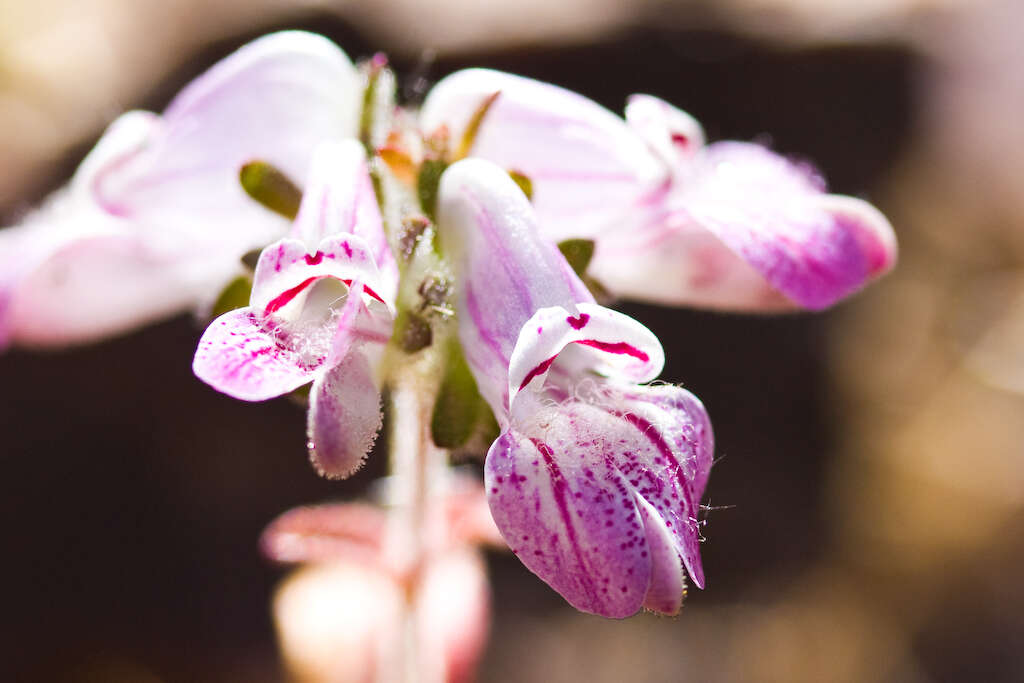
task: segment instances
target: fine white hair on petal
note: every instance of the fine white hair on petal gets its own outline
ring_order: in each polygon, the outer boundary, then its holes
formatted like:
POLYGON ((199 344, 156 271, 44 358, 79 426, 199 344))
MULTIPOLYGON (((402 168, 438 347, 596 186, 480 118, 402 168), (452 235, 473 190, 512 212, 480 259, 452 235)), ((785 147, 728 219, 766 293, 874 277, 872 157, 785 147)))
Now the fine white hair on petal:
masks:
POLYGON ((348 354, 340 363, 315 381, 311 392, 308 416, 308 445, 311 461, 321 475, 331 478, 346 478, 361 467, 375 440, 382 423, 380 392, 366 357, 356 351, 348 354))

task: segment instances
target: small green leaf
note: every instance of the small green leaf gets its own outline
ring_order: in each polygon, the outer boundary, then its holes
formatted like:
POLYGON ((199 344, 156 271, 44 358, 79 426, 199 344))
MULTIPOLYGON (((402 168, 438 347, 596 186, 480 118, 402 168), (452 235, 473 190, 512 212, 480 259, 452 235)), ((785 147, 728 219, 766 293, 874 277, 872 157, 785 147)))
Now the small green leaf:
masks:
POLYGON ((298 187, 281 171, 264 161, 252 161, 243 165, 239 174, 241 185, 248 195, 265 207, 291 220, 297 215, 302 198, 302 194, 298 187))
POLYGON ((466 361, 457 346, 453 345, 453 349, 449 356, 445 371, 431 418, 431 432, 434 443, 440 448, 453 449, 462 446, 472 435, 486 408, 466 361))
POLYGON ((212 308, 211 313, 214 318, 230 311, 249 305, 252 284, 252 280, 247 275, 240 275, 228 284, 218 297, 212 308))
POLYGON ((513 170, 509 170, 508 174, 524 193, 528 199, 532 201, 533 195, 533 185, 531 179, 526 175, 520 172, 513 170))
POLYGON ((288 397, 292 402, 303 407, 308 407, 309 403, 309 399, 311 392, 312 382, 301 386, 291 392, 288 397))
POLYGON ((436 221, 435 215, 440 179, 447 166, 445 161, 438 159, 427 159, 422 162, 417 180, 417 193, 422 210, 432 221, 436 221))
POLYGON ((587 267, 592 259, 594 251, 594 241, 586 239, 570 239, 559 243, 558 247, 569 264, 578 276, 583 277, 587 267))

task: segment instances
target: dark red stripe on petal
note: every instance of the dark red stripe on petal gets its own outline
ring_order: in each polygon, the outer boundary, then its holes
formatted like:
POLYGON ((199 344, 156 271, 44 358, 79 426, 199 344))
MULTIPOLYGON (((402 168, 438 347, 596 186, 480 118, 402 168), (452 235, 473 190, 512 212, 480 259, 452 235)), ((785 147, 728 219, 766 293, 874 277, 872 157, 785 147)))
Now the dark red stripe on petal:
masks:
POLYGON ((557 357, 557 355, 551 357, 534 367, 525 377, 519 388, 521 390, 527 386, 531 382, 533 378, 547 371, 551 366, 557 357))
POLYGON ((548 445, 536 438, 529 439, 540 452, 551 480, 552 492, 571 544, 581 564, 585 565, 584 560, 579 544, 575 528, 573 525, 567 498, 568 490, 568 485, 560 469, 555 462, 553 451, 548 445))
POLYGON ((682 467, 671 447, 665 440, 658 429, 650 421, 631 413, 622 413, 621 417, 638 429, 675 468, 677 477, 686 490, 689 490, 682 467))
POLYGON ((576 343, 594 348, 608 353, 624 355, 628 355, 646 363, 651 359, 648 354, 632 345, 625 342, 617 342, 613 343, 596 340, 578 340, 576 343))
POLYGON ((318 279, 318 275, 307 279, 295 286, 283 292, 268 303, 265 310, 265 314, 271 314, 281 309, 296 297, 301 292, 318 279))
MULTIPOLYGON (((319 279, 327 277, 338 280, 347 286, 351 287, 353 281, 350 279, 342 279, 331 276, 313 276, 305 280, 298 285, 287 290, 273 299, 265 309, 265 314, 271 314, 281 309, 296 297, 300 293, 314 282, 319 279)), ((363 291, 371 297, 382 303, 386 303, 375 291, 363 284, 363 291)))
MULTIPOLYGON (((386 303, 376 292, 364 284, 363 287, 363 291, 368 295, 373 298, 382 303, 386 303)), ((344 284, 351 286, 351 280, 343 280, 344 284)))

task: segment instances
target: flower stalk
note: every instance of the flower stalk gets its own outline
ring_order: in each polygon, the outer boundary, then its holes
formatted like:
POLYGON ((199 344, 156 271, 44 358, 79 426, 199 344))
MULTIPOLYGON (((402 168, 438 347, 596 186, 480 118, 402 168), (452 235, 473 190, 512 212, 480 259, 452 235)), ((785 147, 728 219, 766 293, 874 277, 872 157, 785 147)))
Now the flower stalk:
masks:
POLYGON ((433 354, 428 352, 415 358, 409 357, 396 364, 390 380, 390 470, 394 501, 388 512, 389 537, 390 546, 384 550, 399 569, 405 600, 404 606, 400 681, 433 683, 444 680, 443 663, 436 652, 430 652, 421 647, 420 622, 417 612, 424 570, 434 546, 442 544, 445 531, 440 503, 440 488, 447 465, 447 453, 433 445, 430 434, 430 415, 436 388, 433 354))

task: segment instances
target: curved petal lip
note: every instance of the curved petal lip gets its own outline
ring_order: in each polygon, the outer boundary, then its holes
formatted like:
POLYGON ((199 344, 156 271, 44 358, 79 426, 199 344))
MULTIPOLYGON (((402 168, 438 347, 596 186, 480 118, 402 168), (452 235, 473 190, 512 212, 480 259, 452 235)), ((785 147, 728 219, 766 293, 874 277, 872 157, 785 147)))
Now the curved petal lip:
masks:
POLYGON ((193 371, 196 376, 219 391, 240 400, 261 401, 283 395, 313 380, 318 373, 318 367, 304 367, 282 349, 278 339, 266 329, 258 316, 247 307, 224 314, 212 322, 201 338, 193 362, 193 371))

